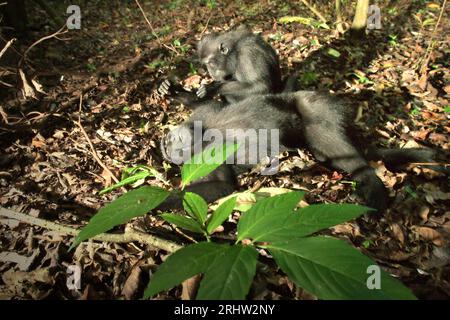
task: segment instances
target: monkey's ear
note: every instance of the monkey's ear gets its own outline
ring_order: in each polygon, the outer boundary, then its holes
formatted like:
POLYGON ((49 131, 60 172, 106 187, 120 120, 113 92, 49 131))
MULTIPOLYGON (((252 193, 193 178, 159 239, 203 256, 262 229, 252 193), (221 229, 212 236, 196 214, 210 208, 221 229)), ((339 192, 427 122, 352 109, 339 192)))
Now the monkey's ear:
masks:
POLYGON ((198 42, 197 47, 197 51, 201 56, 201 52, 207 43, 213 40, 217 35, 217 34, 213 32, 213 33, 208 34, 203 36, 199 42, 198 42))
POLYGON ((241 24, 239 25, 235 28, 235 32, 236 31, 240 33, 244 33, 242 34, 252 32, 250 28, 246 25, 245 24, 241 24))

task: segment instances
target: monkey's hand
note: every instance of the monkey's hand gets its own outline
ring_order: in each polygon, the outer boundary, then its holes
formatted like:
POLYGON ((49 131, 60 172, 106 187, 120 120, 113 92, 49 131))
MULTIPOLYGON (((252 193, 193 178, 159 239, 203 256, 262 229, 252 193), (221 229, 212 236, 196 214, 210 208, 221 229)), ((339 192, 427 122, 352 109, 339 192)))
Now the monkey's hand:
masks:
POLYGON ((358 182, 357 189, 357 194, 363 197, 369 207, 377 209, 379 213, 383 213, 387 209, 388 205, 388 194, 386 189, 383 183, 372 168, 366 168, 361 170, 353 175, 354 180, 358 182))
POLYGON ((205 85, 203 83, 197 91, 196 94, 199 99, 203 99, 205 98, 214 96, 218 91, 218 89, 220 85, 216 83, 205 85))

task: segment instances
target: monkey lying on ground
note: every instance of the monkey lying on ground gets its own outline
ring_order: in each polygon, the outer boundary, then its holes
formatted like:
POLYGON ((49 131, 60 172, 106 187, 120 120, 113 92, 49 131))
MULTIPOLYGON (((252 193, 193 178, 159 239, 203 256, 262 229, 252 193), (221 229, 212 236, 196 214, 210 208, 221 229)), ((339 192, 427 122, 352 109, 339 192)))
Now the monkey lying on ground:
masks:
MULTIPOLYGON (((274 154, 268 137, 259 135, 244 135, 242 131, 235 130, 230 133, 226 129, 279 129, 280 151, 296 147, 308 148, 318 161, 323 162, 334 168, 350 173, 357 184, 357 191, 365 200, 368 206, 384 211, 388 205, 388 194, 384 185, 368 162, 352 142, 349 135, 351 110, 339 100, 327 94, 311 91, 298 91, 293 93, 285 93, 273 95, 255 95, 239 102, 223 106, 206 103, 198 105, 190 118, 163 138, 162 145, 165 154, 170 158, 175 158, 183 151, 195 150, 195 145, 206 145, 205 141, 211 138, 194 135, 195 123, 200 122, 202 126, 202 132, 207 134, 208 129, 213 129, 225 136, 247 142, 243 147, 247 153, 237 157, 235 164, 224 164, 208 176, 188 187, 186 191, 198 193, 210 203, 233 192, 236 187, 236 176, 239 171, 251 167, 249 151, 252 147, 257 146, 269 155, 274 154)), ((397 164, 411 162, 429 162, 433 155, 432 151, 425 149, 371 149, 373 158, 382 157, 384 161, 397 164)), ((159 209, 173 209, 181 206, 181 200, 173 195, 159 209)), ((263 160, 257 155, 258 161, 263 160)))
POLYGON ((255 34, 244 25, 223 33, 212 33, 203 37, 198 44, 197 49, 199 58, 206 67, 214 82, 208 85, 202 85, 196 93, 185 91, 180 85, 174 85, 168 80, 164 81, 158 89, 161 95, 169 95, 179 102, 189 106, 199 101, 204 101, 218 95, 222 96, 226 103, 234 103, 242 100, 251 95, 274 93, 280 93, 283 88, 278 56, 273 48, 263 40, 261 36, 255 34))

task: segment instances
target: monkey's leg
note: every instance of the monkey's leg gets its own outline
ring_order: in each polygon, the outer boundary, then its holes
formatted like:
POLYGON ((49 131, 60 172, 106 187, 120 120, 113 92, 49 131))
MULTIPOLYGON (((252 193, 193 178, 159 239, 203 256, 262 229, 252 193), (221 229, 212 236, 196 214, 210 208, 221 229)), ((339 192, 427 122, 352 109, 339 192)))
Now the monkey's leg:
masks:
POLYGON ((324 161, 328 162, 335 168, 343 170, 351 174, 358 183, 357 192, 362 195, 370 207, 383 211, 387 208, 388 196, 384 185, 375 173, 375 170, 369 166, 367 162, 339 129, 338 124, 327 124, 323 122, 306 125, 304 129, 306 141, 314 155, 320 161, 324 161))

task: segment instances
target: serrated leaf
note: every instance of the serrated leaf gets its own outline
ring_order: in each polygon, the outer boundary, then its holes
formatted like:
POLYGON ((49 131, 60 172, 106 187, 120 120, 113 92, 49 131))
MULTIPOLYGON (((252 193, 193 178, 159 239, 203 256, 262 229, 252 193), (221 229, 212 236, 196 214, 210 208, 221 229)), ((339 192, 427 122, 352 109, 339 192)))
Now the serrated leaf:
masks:
POLYGON ((109 230, 118 225, 122 224, 135 217, 143 215, 156 207, 166 199, 170 193, 167 191, 161 188, 149 186, 145 186, 138 189, 130 191, 126 193, 101 209, 91 218, 89 222, 79 233, 72 244, 70 248, 71 249, 78 245, 79 243, 96 235, 109 230))
POLYGON ((221 146, 216 146, 205 148, 202 153, 195 155, 188 161, 183 165, 181 170, 182 182, 183 187, 191 182, 196 180, 207 175, 218 167, 230 156, 237 151, 238 145, 236 144, 225 144, 221 146))
POLYGON ((376 265, 372 260, 341 240, 328 237, 308 237, 285 242, 269 244, 267 248, 283 271, 299 286, 322 299, 416 299, 410 290, 397 280, 391 277, 387 273, 380 269, 380 289, 368 289, 367 282, 372 273, 368 272, 368 267, 376 265))
POLYGON ((341 56, 341 53, 335 49, 331 48, 330 47, 327 51, 328 54, 333 57, 338 58, 341 56))
POLYGON ((248 292, 256 271, 256 265, 258 256, 258 252, 252 247, 238 245, 234 245, 222 251, 222 253, 216 257, 214 261, 205 273, 199 287, 198 293, 196 299, 201 300, 240 300, 244 299, 248 292))
POLYGON ((238 241, 241 241, 246 238, 255 240, 255 241, 260 239, 270 232, 270 230, 284 224, 286 218, 293 213, 293 211, 300 200, 303 197, 304 193, 299 191, 294 191, 288 193, 264 199, 258 202, 240 218, 238 225, 238 241))
POLYGON ((207 224, 207 232, 208 234, 212 234, 214 230, 222 224, 229 216, 231 214, 236 203, 236 199, 237 198, 233 197, 222 203, 213 213, 207 224))
POLYGON ((167 290, 196 275, 204 272, 211 266, 217 255, 227 249, 228 245, 221 245, 209 242, 202 242, 190 245, 177 251, 168 257, 166 261, 160 265, 156 272, 151 276, 150 281, 144 293, 144 298, 148 298, 162 291, 167 290))
POLYGON ((204 231, 199 223, 195 220, 194 219, 183 216, 167 213, 165 213, 160 215, 163 219, 170 223, 174 224, 183 229, 202 234, 204 233, 204 231))
POLYGON ((202 197, 197 194, 190 192, 186 192, 183 198, 183 206, 187 213, 193 218, 200 222, 202 226, 206 220, 207 213, 208 209, 208 206, 206 202, 202 197))

